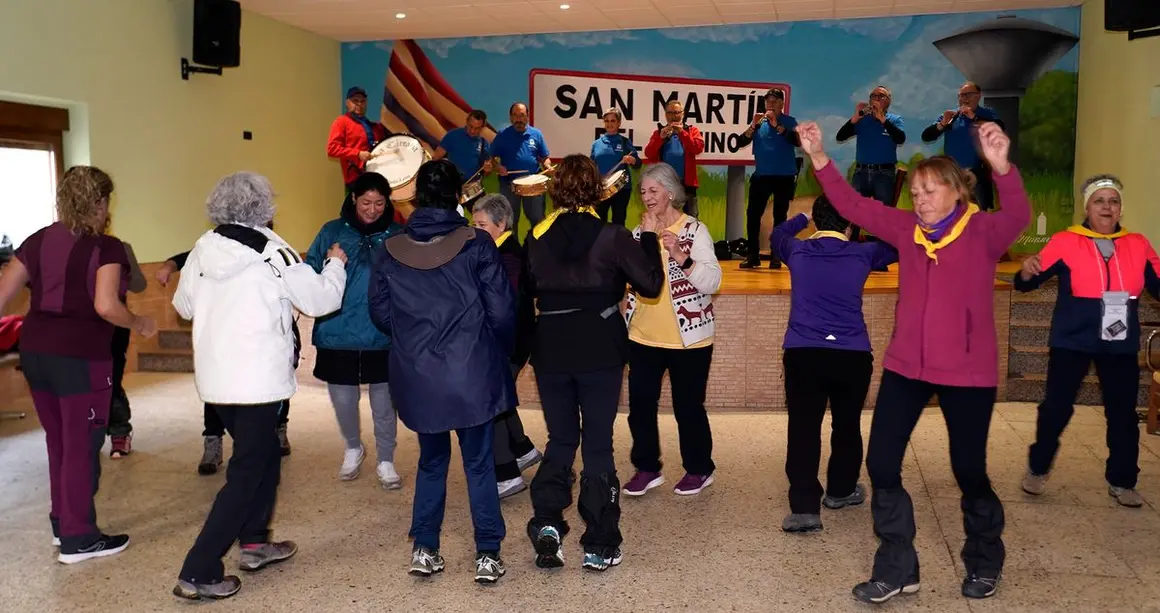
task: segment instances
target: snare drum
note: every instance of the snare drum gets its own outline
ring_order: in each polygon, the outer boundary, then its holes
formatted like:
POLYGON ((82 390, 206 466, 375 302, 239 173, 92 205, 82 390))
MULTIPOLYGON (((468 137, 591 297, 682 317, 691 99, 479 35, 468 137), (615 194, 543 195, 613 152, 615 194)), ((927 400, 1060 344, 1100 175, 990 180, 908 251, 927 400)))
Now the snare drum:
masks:
POLYGON ((373 149, 372 156, 366 163, 366 171, 375 172, 386 178, 391 188, 390 199, 394 202, 408 202, 414 199, 416 188, 415 180, 419 167, 425 162, 430 160, 430 156, 417 138, 403 133, 389 137, 373 149))
POLYGON ((602 185, 602 190, 601 201, 608 199, 617 193, 627 185, 630 179, 630 175, 625 169, 620 169, 604 178, 602 185))
POLYGON ((465 205, 476 198, 482 195, 484 191, 481 181, 471 181, 463 185, 461 195, 459 201, 461 205, 465 205))
POLYGON ((512 181, 512 192, 517 195, 523 197, 533 197, 543 195, 547 190, 550 178, 542 174, 536 174, 518 178, 512 181))

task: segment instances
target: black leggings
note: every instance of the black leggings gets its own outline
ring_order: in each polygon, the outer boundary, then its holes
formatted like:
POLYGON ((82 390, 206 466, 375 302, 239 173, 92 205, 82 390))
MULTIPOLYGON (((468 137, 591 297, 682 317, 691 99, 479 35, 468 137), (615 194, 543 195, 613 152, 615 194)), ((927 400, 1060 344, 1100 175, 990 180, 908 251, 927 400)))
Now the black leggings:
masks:
MULTIPOLYGON (((203 436, 214 436, 221 437, 225 435, 226 431, 226 427, 217 411, 213 409, 214 405, 206 403, 203 409, 203 423, 204 425, 203 436)), ((288 421, 288 413, 290 406, 290 400, 288 399, 281 403, 282 407, 279 413, 278 426, 286 425, 288 421)))
POLYGON ((597 213, 604 221, 608 221, 608 214, 611 209, 612 216, 611 223, 625 227, 627 214, 627 208, 631 198, 632 190, 630 186, 626 186, 615 194, 603 201, 597 204, 597 213))

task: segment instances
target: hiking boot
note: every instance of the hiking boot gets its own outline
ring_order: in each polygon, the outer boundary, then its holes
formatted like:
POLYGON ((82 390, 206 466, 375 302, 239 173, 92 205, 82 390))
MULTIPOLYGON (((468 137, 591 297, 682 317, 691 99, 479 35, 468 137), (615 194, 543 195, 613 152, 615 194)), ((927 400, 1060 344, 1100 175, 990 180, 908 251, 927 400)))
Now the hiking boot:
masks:
POLYGON ((996 593, 999 580, 999 576, 991 577, 985 577, 972 573, 965 578, 962 584, 962 595, 968 598, 977 599, 983 599, 992 596, 996 593))
POLYGON ((111 437, 111 443, 110 458, 115 460, 128 456, 131 452, 131 444, 132 434, 122 436, 115 436, 111 437))
POLYGON ((501 559, 497 553, 489 552, 478 552, 476 558, 475 582, 482 584, 493 584, 497 582, 500 577, 504 576, 506 570, 501 559))
POLYGON ((278 425, 277 432, 279 441, 281 457, 285 457, 291 455, 291 447, 287 433, 287 424, 283 423, 278 425))
POLYGON ((287 560, 293 557, 298 551, 297 545, 291 541, 284 541, 280 542, 270 542, 254 545, 243 545, 241 549, 241 557, 239 567, 242 571, 253 572, 258 571, 267 566, 287 560))
POLYGON ((59 562, 65 564, 74 564, 92 559, 114 555, 123 551, 129 546, 129 537, 125 535, 102 535, 88 545, 81 547, 70 547, 62 546, 58 558, 59 562))
POLYGON ((664 476, 659 472, 638 471, 634 475, 625 485, 623 489, 624 494, 630 496, 641 496, 651 489, 658 487, 664 483, 664 476))
POLYGON ((861 484, 857 484, 853 492, 847 496, 839 497, 834 497, 827 494, 823 499, 823 505, 828 508, 834 510, 862 504, 865 500, 865 487, 861 484))
POLYGON ((237 576, 225 576, 220 582, 205 584, 197 584, 180 579, 173 589, 173 594, 178 597, 190 600, 211 599, 223 599, 231 597, 240 590, 241 582, 237 576))
POLYGON ((535 562, 536 566, 544 569, 559 568, 564 566, 564 556, 561 545, 561 536, 559 530, 552 526, 545 526, 540 529, 534 542, 534 549, 537 555, 535 562))
POLYGON ((1133 488, 1122 488, 1114 486, 1109 486, 1109 495, 1115 498, 1120 505, 1131 508, 1138 508, 1142 506, 1144 501, 1141 495, 1133 488))
POLYGON ((221 436, 205 436, 203 456, 199 462, 197 469, 199 474, 204 476, 216 474, 223 462, 223 442, 221 436))
POLYGON ((1021 483, 1022 490, 1028 494, 1038 496, 1044 494, 1046 487, 1046 483, 1049 477, 1049 474, 1037 475, 1028 470, 1021 483))
POLYGON ((823 527, 819 514, 806 514, 792 513, 783 520, 782 530, 788 533, 800 533, 821 531, 823 527))
POLYGON ((429 577, 436 573, 443 571, 445 566, 444 560, 437 551, 430 550, 425 547, 416 547, 413 551, 411 566, 408 574, 421 577, 429 577))

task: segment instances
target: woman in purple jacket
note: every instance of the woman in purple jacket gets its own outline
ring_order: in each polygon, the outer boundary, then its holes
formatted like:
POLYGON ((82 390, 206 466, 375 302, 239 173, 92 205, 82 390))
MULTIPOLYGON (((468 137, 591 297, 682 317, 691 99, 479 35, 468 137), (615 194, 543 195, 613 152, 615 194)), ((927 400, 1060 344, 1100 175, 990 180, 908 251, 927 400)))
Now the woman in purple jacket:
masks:
POLYGON ((952 470, 963 494, 961 503, 966 541, 961 554, 967 574, 961 590, 967 598, 986 598, 995 594, 1006 554, 1001 536, 1005 522, 1002 505, 992 488, 986 470, 986 445, 999 377, 993 305, 996 263, 1030 221, 1030 207, 1020 176, 1008 159, 1010 140, 996 123, 979 124, 980 152, 991 168, 1002 209, 983 214, 971 200, 971 186, 966 173, 949 158, 938 155, 917 165, 910 186, 915 211, 896 209, 857 194, 823 151, 821 129, 813 122, 799 126, 803 150, 809 155, 824 191, 840 214, 895 247, 899 253, 899 293, 893 336, 883 359, 884 369, 872 423, 866 463, 873 491, 872 506, 875 533, 880 540, 871 579, 854 587, 854 596, 863 602, 882 603, 901 593, 916 593, 919 588, 919 564, 914 544, 915 530, 913 505, 901 481, 901 463, 912 432, 928 400, 937 394, 949 435, 952 470))

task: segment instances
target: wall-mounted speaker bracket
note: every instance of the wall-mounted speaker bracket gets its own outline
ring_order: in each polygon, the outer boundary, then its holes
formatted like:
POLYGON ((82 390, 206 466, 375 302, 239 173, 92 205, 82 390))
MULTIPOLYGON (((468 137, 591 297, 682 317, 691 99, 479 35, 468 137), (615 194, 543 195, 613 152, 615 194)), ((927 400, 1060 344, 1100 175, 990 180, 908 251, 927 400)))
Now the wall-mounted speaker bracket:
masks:
POLYGON ((1133 40, 1160 36, 1160 27, 1142 30, 1130 30, 1128 33, 1128 40, 1133 40))
POLYGON ((181 60, 181 76, 183 80, 189 80, 190 75, 196 73, 217 75, 222 76, 224 70, 220 67, 208 67, 196 65, 189 62, 188 59, 183 57, 181 60))

